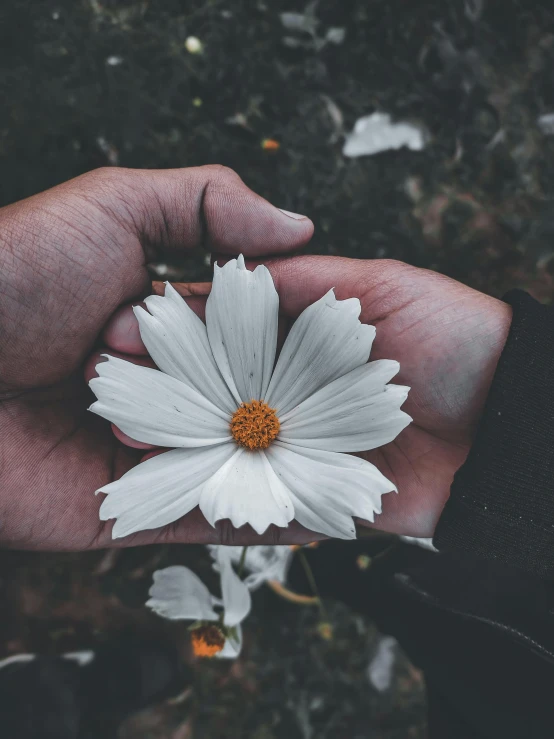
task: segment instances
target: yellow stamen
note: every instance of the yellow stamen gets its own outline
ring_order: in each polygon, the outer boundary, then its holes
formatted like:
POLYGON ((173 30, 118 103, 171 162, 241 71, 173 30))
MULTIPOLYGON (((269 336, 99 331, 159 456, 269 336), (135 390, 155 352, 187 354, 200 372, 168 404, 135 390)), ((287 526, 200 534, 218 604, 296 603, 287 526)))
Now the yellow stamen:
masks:
POLYGON ((232 434, 237 444, 250 450, 267 448, 279 433, 280 425, 275 410, 271 408, 263 401, 254 400, 248 403, 242 403, 233 415, 230 425, 232 434))
POLYGON ((219 627, 213 624, 205 624, 191 631, 191 637, 192 647, 195 655, 201 657, 212 657, 216 654, 222 651, 225 643, 225 637, 219 627))

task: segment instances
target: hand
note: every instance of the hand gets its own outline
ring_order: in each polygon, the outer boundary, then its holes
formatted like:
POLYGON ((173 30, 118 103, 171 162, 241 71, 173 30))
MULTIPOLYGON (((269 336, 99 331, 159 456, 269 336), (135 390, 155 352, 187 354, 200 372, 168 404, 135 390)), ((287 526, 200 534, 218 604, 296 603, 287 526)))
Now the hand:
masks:
POLYGON ((376 465, 398 487, 398 494, 383 495, 383 513, 376 517, 374 526, 385 531, 420 537, 431 537, 448 496, 454 473, 465 461, 511 323, 511 308, 506 304, 436 273, 388 260, 365 261, 330 257, 302 256, 265 262, 271 272, 279 294, 281 311, 290 320, 334 286, 338 300, 358 296, 362 307, 360 320, 378 328, 370 359, 394 359, 400 362, 400 374, 392 381, 410 386, 412 390, 403 408, 414 420, 391 444, 361 455, 376 465))
MULTIPOLYGON (((303 310, 334 286, 337 299, 359 297, 362 308, 360 320, 378 328, 370 359, 394 359, 400 362, 401 371, 392 381, 412 387, 403 409, 415 419, 390 445, 360 455, 377 466, 398 488, 398 494, 383 495, 383 511, 372 526, 386 531, 414 536, 431 537, 449 492, 453 476, 466 458, 510 325, 511 309, 507 304, 478 292, 439 274, 387 260, 368 261, 316 256, 300 256, 264 262, 271 272, 280 297, 280 310, 286 320, 294 320, 303 310)), ((134 315, 126 306, 114 317, 110 331, 110 347, 145 354, 134 315)), ((294 528, 277 530, 283 541, 310 541, 320 536, 294 528)), ((226 532, 237 543, 260 543, 246 531, 226 532)), ((116 430, 120 438, 128 444, 137 444, 116 430)), ((196 306, 202 314, 202 298, 196 298, 196 306)), ((247 265, 253 270, 256 261, 247 265)))
MULTIPOLYGON (((195 247, 254 256, 284 252, 301 246, 311 237, 313 226, 307 218, 286 215, 250 191, 233 172, 217 166, 180 170, 150 171, 114 169, 97 170, 29 199, 0 210, 0 544, 19 548, 78 549, 101 547, 111 543, 111 525, 99 521, 95 489, 120 476, 140 460, 141 453, 120 444, 104 421, 86 411, 93 398, 84 380, 82 364, 101 338, 124 356, 130 345, 125 318, 109 320, 121 304, 139 300, 151 291, 146 265, 158 250, 195 247)), ((218 542, 221 534, 210 527, 199 514, 193 514, 175 528, 128 537, 122 544, 148 543, 161 540, 218 542)))

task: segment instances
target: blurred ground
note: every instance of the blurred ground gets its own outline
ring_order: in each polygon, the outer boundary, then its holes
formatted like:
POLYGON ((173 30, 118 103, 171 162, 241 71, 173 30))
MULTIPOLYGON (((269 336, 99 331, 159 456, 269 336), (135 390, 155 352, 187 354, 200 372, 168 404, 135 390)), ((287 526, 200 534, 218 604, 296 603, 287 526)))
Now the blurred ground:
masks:
MULTIPOLYGON (((20 199, 97 166, 178 167, 218 162, 233 167, 251 187, 280 207, 309 215, 317 225, 311 252, 364 258, 391 257, 440 271, 497 296, 513 285, 524 287, 546 302, 554 296, 554 129, 537 120, 554 111, 554 12, 550 0, 418 0, 328 0, 306 6, 296 0, 181 0, 6 0, 0 7, 0 206, 20 199), (351 130, 356 118, 377 110, 424 124, 432 136, 424 152, 402 150, 348 161, 342 155, 343 134, 351 130), (304 13, 297 29, 283 27, 281 12, 304 13), (190 35, 201 39, 203 53, 191 54, 184 43, 190 35), (275 139, 279 148, 263 148, 264 139, 275 139)), ((328 644, 314 632, 315 614, 277 601, 271 592, 258 593, 244 656, 236 665, 202 664, 196 672, 195 690, 181 703, 146 713, 122 730, 121 737, 253 737, 259 739, 289 737, 423 737, 423 692, 420 675, 403 660, 392 691, 382 697, 369 687, 366 671, 377 637, 372 625, 338 605, 333 608, 337 638, 328 644)), ((2 622, 2 655, 36 648, 48 651, 86 646, 118 629, 165 629, 142 608, 151 571, 168 560, 204 562, 198 548, 124 553, 104 575, 95 571, 103 555, 35 555, 11 553, 3 558, 0 603, 10 603, 2 622)), ((175 279, 209 279, 204 255, 160 254, 157 274, 175 279)))
MULTIPOLYGON (((93 647, 115 637, 156 639, 175 642, 185 661, 193 666, 193 681, 176 701, 155 706, 129 718, 120 729, 118 739, 311 739, 364 739, 369 736, 381 739, 423 739, 425 732, 424 678, 396 647, 390 683, 381 693, 371 685, 368 667, 377 652, 381 637, 372 623, 339 603, 327 602, 328 617, 333 631, 332 640, 323 639, 318 630, 320 619, 318 608, 288 603, 265 586, 254 593, 253 610, 244 626, 244 648, 238 661, 205 660, 194 663, 189 648, 188 623, 164 621, 144 607, 154 570, 175 563, 191 565, 215 593, 218 585, 204 547, 194 546, 156 547, 121 551, 115 556, 100 552, 80 555, 4 552, 0 566, 0 656, 34 651, 51 655, 93 647)), ((100 727, 82 739, 113 738, 100 727)))

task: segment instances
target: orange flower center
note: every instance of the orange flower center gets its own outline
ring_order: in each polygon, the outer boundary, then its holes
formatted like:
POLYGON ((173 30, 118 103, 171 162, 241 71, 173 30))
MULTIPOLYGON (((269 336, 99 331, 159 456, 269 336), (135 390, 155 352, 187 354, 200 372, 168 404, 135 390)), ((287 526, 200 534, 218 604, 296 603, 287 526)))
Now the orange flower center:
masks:
POLYGON ((205 624, 191 631, 191 639, 193 650, 195 655, 201 657, 212 657, 216 654, 222 651, 225 643, 225 637, 219 627, 213 624, 205 624))
POLYGON ((254 400, 248 403, 242 403, 233 415, 230 425, 232 434, 237 444, 250 450, 267 448, 279 433, 280 425, 275 410, 271 408, 263 401, 254 400))

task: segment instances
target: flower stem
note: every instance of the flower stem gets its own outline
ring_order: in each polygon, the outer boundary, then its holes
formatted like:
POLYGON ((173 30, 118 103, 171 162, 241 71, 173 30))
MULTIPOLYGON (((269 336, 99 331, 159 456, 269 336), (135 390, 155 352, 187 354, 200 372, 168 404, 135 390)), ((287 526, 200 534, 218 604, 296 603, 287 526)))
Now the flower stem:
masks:
POLYGON ((283 585, 276 580, 267 580, 266 585, 276 593, 276 594, 284 599, 296 604, 312 606, 318 604, 318 597, 306 595, 296 593, 283 586, 283 585))
POLYGON ((238 567, 238 574, 239 578, 242 578, 242 574, 243 572, 248 546, 244 546, 241 555, 238 567))
POLYGON ((298 550, 298 556, 302 565, 311 590, 316 599, 320 612, 321 617, 325 622, 329 621, 326 610, 323 604, 312 569, 302 549, 298 550))

